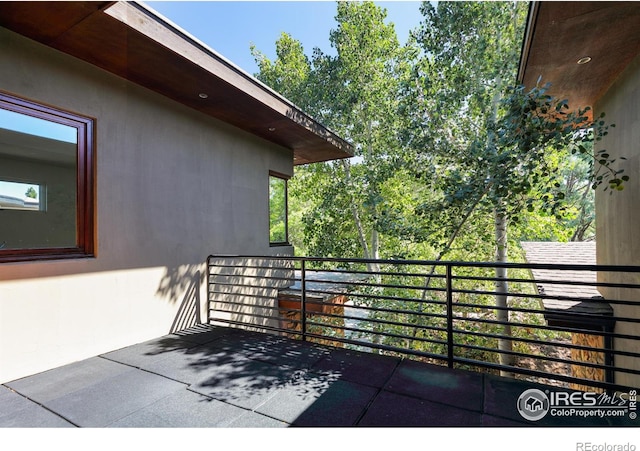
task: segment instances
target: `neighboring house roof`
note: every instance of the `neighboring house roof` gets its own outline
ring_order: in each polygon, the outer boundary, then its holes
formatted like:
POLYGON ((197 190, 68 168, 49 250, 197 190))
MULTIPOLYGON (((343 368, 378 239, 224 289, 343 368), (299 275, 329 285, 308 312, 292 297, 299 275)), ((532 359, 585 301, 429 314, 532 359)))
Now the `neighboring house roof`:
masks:
POLYGON ((531 2, 518 75, 518 81, 530 88, 534 87, 541 76, 541 84, 552 82, 549 94, 568 99, 572 108, 591 106, 604 94, 619 74, 640 52, 640 3, 635 1, 625 2, 605 1, 599 2, 553 1, 531 2), (584 65, 577 62, 583 57, 589 57, 590 61, 584 65))
POLYGON ((333 132, 314 120, 286 99, 234 65, 211 49, 146 6, 135 2, 17 2, 2 2, 0 9, 0 26, 83 60, 126 79, 267 140, 293 150, 295 164, 304 164, 353 156, 352 146, 333 132))
MULTIPOLYGON (((603 301, 603 297, 595 286, 597 282, 596 261, 596 242, 521 242, 528 263, 544 265, 585 265, 595 267, 590 270, 569 270, 535 268, 531 269, 532 276, 535 281, 539 294, 545 296, 542 300, 543 307, 547 311, 545 315, 550 322, 565 323, 570 322, 574 323, 591 322, 583 315, 611 316, 613 312, 609 304, 603 301), (566 313, 577 314, 575 321, 568 318, 566 313)), ((602 320, 598 319, 594 322, 599 324, 602 320)))

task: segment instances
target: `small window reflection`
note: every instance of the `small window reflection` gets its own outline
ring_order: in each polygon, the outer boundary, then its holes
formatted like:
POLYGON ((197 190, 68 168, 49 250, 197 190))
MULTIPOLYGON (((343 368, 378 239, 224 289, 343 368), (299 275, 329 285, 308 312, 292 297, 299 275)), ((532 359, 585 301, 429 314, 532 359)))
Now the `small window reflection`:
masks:
POLYGON ((0 209, 22 210, 29 211, 45 211, 45 186, 36 184, 16 182, 0 180, 0 209))

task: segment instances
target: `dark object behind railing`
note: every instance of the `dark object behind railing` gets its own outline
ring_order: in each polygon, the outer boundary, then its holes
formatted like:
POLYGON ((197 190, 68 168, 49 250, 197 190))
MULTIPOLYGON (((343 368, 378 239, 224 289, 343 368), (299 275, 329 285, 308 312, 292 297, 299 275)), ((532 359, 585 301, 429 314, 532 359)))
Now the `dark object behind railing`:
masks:
POLYGON ((456 368, 513 374, 517 378, 587 390, 624 390, 640 386, 640 285, 627 282, 638 280, 639 267, 412 261, 250 256, 211 256, 207 259, 209 322, 283 334, 290 337, 343 347, 402 356, 456 368), (587 285, 569 276, 578 270, 611 275, 588 285, 625 294, 624 299, 591 299, 568 296, 547 296, 537 291, 540 283, 571 287, 587 285), (505 322, 497 320, 495 301, 495 267, 508 268, 508 307, 511 335, 504 335, 505 322), (567 273, 567 280, 532 280, 532 269, 567 273), (511 349, 498 349, 497 342, 502 339, 511 342, 511 349), (499 355, 512 355, 515 363, 505 365, 499 355))

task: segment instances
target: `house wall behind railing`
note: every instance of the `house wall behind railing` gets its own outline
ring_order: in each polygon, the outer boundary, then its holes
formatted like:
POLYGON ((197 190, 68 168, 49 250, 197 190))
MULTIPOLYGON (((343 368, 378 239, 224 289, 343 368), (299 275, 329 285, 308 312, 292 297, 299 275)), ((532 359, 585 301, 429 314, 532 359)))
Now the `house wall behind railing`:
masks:
POLYGON ((292 286, 295 282, 294 262, 280 259, 217 257, 211 257, 209 261, 208 279, 209 285, 208 301, 209 305, 208 322, 213 325, 230 326, 239 326, 245 328, 251 328, 255 325, 256 330, 267 331, 271 328, 279 328, 282 319, 279 312, 278 295, 279 290, 292 286))
MULTIPOLYGON (((623 156, 628 159, 623 162, 625 172, 630 178, 623 191, 610 194, 600 190, 596 193, 597 253, 597 263, 607 265, 640 265, 640 55, 633 60, 595 106, 595 114, 605 111, 605 122, 615 124, 606 138, 598 145, 598 149, 606 149, 613 158, 623 156)), ((601 288, 602 293, 607 299, 640 300, 639 290, 601 288)), ((599 273, 599 280, 609 282, 640 283, 640 278, 636 273, 631 280, 620 280, 622 276, 612 273, 599 273)), ((640 352, 640 347, 637 342, 616 338, 613 347, 618 350, 640 352)), ((640 387, 640 377, 617 373, 616 383, 640 387)), ((622 334, 640 335, 640 324, 631 324, 617 325, 615 332, 622 334)), ((640 370, 640 359, 621 356, 615 356, 615 363, 640 370)), ((639 308, 613 304, 615 316, 633 316, 629 310, 639 308)))
MULTIPOLYGON (((97 192, 97 258, 13 263, 0 264, 0 383, 11 380, 166 334, 177 327, 176 317, 206 319, 205 260, 208 254, 272 254, 269 244, 268 185, 269 170, 289 175, 293 171, 291 151, 257 138, 83 62, 0 28, 0 90, 96 119, 97 192), (191 315, 182 311, 184 307, 198 310, 191 315)), ((291 253, 291 248, 283 247, 278 252, 291 253)))

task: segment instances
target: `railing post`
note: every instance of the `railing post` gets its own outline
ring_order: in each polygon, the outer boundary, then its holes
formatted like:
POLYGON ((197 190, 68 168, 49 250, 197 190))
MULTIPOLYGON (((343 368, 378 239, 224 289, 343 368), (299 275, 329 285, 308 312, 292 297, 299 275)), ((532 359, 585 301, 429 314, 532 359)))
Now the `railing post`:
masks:
POLYGON ((302 331, 301 340, 306 342, 306 280, 305 282, 306 276, 305 260, 303 258, 301 261, 301 314, 301 333, 302 331))
POLYGON ((453 304, 452 281, 452 265, 448 263, 446 266, 446 305, 447 311, 446 315, 447 319, 447 360, 449 368, 453 368, 454 351, 453 353, 454 346, 453 333, 453 304))

